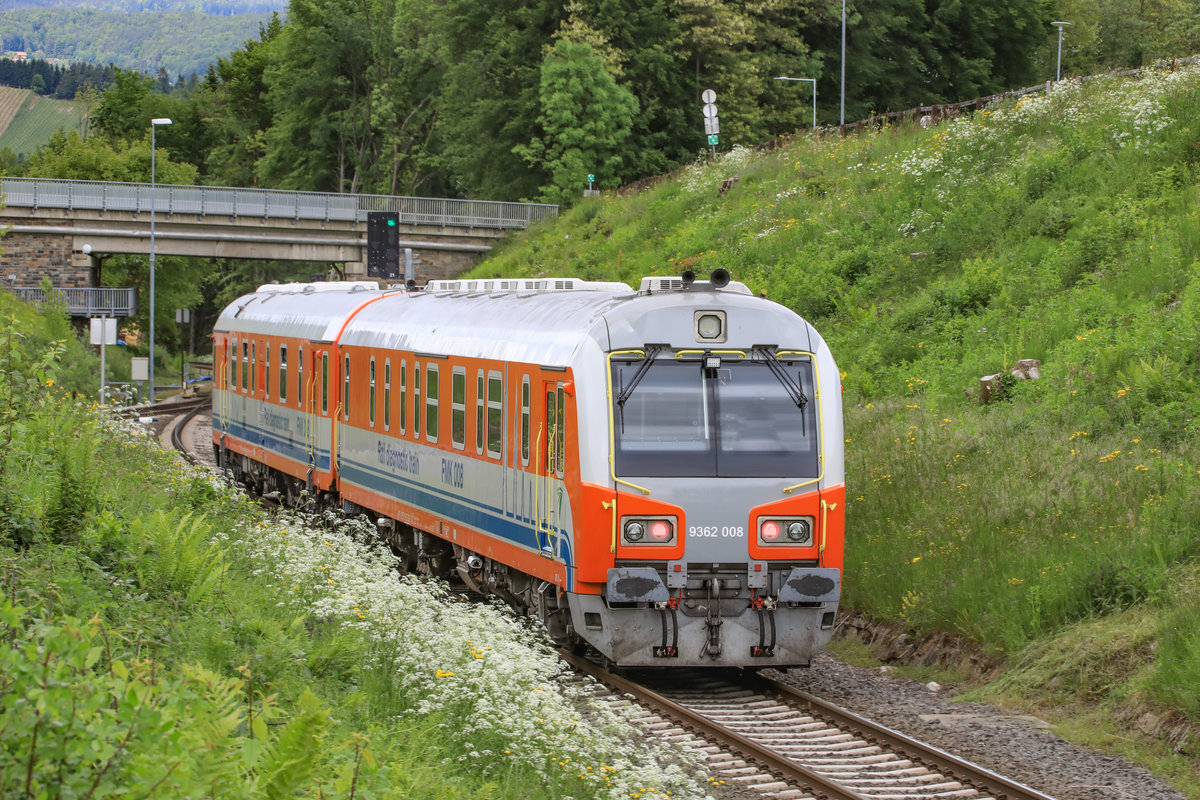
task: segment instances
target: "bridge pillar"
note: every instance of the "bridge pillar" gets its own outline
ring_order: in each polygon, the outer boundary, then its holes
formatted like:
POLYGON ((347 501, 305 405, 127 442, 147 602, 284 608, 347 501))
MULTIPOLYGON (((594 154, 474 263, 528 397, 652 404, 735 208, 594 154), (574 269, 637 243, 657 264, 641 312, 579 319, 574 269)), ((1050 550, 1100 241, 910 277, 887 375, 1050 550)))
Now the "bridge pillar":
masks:
POLYGON ((74 237, 71 232, 65 230, 62 234, 52 233, 10 234, 0 241, 0 278, 12 285, 27 286, 38 286, 44 277, 48 277, 57 288, 85 288, 91 286, 91 263, 87 255, 74 250, 74 237))

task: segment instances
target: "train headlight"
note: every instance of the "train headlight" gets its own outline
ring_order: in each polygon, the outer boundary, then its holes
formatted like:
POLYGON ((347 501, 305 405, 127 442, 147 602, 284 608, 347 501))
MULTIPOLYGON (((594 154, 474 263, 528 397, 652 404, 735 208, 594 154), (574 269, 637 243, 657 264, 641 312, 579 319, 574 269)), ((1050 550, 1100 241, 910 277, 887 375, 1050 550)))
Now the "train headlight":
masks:
POLYGON ((647 546, 669 545, 675 543, 675 518, 651 518, 637 517, 635 518, 623 518, 621 524, 623 539, 626 544, 633 544, 647 546))
POLYGON ((711 342, 716 343, 723 342, 727 339, 725 311, 696 311, 694 319, 696 340, 702 342, 711 342))
POLYGON ((762 519, 759 523, 759 532, 758 539, 760 544, 799 547, 806 547, 813 544, 813 517, 789 517, 785 518, 762 519))
POLYGON ((788 524, 787 529, 787 535, 789 540, 798 544, 807 544, 811 542, 812 536, 812 531, 811 526, 807 520, 797 520, 788 524))

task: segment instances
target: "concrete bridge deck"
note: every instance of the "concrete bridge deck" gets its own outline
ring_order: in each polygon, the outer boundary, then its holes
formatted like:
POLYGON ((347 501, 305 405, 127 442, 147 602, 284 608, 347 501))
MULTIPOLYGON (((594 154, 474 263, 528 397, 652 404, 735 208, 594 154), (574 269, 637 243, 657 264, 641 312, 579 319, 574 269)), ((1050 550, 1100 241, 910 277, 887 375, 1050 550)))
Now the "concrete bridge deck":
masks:
POLYGON ((421 257, 423 279, 450 277, 472 266, 507 230, 524 228, 540 219, 558 214, 556 205, 374 195, 332 194, 235 188, 13 178, 0 178, 4 207, 0 209, 0 225, 10 229, 0 244, 0 277, 33 286, 48 275, 56 286, 88 286, 91 258, 83 251, 86 244, 91 254, 149 254, 152 211, 154 219, 154 255, 297 261, 339 264, 347 277, 366 277, 367 213, 391 210, 399 215, 400 248, 411 248, 421 257))

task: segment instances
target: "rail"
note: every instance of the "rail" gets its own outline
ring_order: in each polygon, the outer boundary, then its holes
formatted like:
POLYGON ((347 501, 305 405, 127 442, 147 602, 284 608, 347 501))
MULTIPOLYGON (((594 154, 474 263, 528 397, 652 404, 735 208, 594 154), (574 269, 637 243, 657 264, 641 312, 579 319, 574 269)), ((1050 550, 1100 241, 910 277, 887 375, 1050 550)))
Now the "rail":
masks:
POLYGON ((507 229, 524 227, 543 218, 557 216, 558 205, 382 195, 325 193, 202 186, 13 178, 2 178, 0 184, 6 206, 19 208, 141 212, 241 218, 366 222, 368 211, 396 211, 401 224, 507 229))
MULTIPOLYGON (((79 317, 130 317, 137 313, 137 290, 133 288, 100 287, 96 288, 67 288, 50 288, 51 301, 61 304, 68 315, 79 317)), ((9 291, 24 301, 44 308, 48 301, 46 289, 40 287, 8 286, 9 291)))

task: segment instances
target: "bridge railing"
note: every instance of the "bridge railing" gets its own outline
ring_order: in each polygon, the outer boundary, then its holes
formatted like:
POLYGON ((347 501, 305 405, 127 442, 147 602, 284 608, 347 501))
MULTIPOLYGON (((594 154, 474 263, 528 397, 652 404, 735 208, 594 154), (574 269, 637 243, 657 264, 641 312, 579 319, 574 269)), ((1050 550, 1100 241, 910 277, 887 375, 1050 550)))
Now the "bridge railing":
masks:
MULTIPOLYGON (((51 288, 50 293, 57 296, 51 299, 63 306, 68 315, 81 317, 132 317, 137 311, 137 290, 133 288, 102 287, 98 288, 69 288, 51 288)), ((47 291, 40 287, 28 287, 15 286, 8 287, 11 292, 24 301, 40 306, 47 305, 47 291)))
POLYGON ((396 211, 402 224, 486 228, 523 228, 540 219, 557 215, 558 205, 378 195, 341 194, 217 187, 14 178, 2 178, 0 184, 4 203, 11 207, 77 209, 82 210, 172 213, 277 219, 365 222, 369 211, 396 211))

